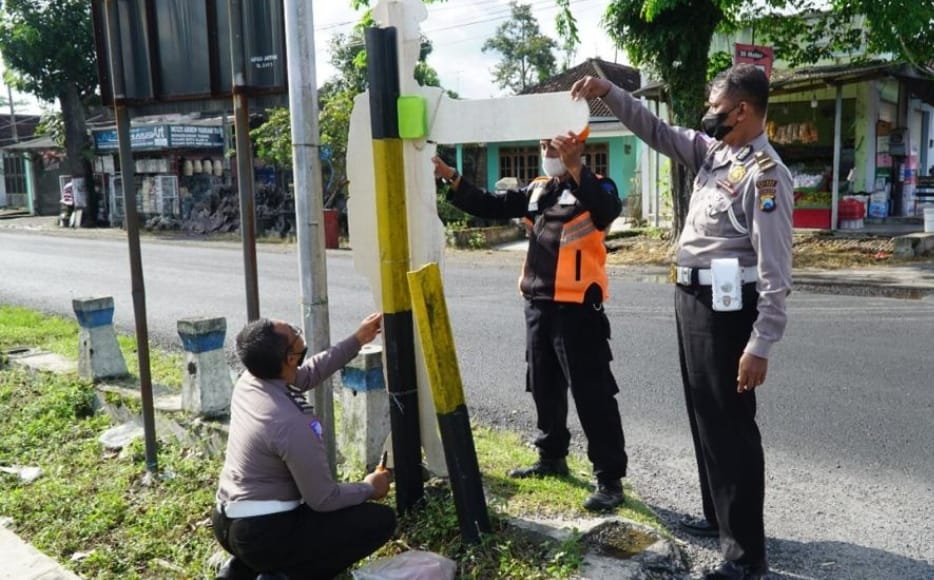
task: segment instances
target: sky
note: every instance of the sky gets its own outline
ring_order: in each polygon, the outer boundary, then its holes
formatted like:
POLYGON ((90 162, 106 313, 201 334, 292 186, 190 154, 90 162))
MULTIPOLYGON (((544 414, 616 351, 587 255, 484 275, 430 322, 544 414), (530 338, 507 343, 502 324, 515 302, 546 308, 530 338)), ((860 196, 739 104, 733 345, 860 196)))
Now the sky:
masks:
MULTIPOLYGON (((43 105, 33 96, 27 93, 19 93, 13 90, 13 98, 14 110, 16 114, 22 114, 37 115, 43 113, 43 105)), ((10 114, 8 86, 2 80, 2 74, 5 67, 0 58, 0 99, 3 103, 0 107, 0 114, 10 114)), ((46 103, 45 108, 53 106, 52 104, 46 103)))
MULTIPOLYGON (((427 61, 438 73, 443 87, 456 92, 463 98, 485 98, 502 96, 510 92, 496 87, 492 81, 492 70, 499 60, 498 53, 481 51, 484 41, 494 35, 497 26, 508 20, 510 13, 510 0, 448 0, 427 5, 428 19, 422 23, 422 30, 435 47, 427 61)), ((317 80, 319 86, 337 72, 329 65, 328 42, 336 33, 349 33, 361 16, 351 8, 351 0, 315 0, 313 4, 315 31, 317 80)), ((590 57, 599 57, 607 61, 627 63, 623 51, 617 51, 599 23, 607 4, 606 0, 571 0, 572 11, 577 20, 581 42, 571 65, 576 65, 590 57)), ((542 32, 558 41, 555 25, 555 17, 558 11, 554 0, 520 0, 521 4, 529 4, 542 32)), ((58 108, 58 103, 41 104, 31 95, 14 93, 15 111, 22 114, 40 114, 43 108, 58 108)), ((5 104, 7 97, 7 87, 0 80, 0 96, 5 104)), ((0 105, 0 112, 9 114, 9 104, 0 105)), ((555 52, 557 62, 562 62, 563 54, 555 52)), ((4 66, 0 60, 0 75, 4 66)), ((377 0, 370 0, 374 6, 377 0)))
MULTIPOLYGON (((481 51, 484 40, 493 36, 497 27, 508 19, 511 13, 509 0, 447 0, 443 2, 427 5, 428 19, 422 22, 422 31, 433 42, 433 50, 427 61, 438 73, 443 87, 456 92, 463 98, 485 98, 503 96, 509 92, 495 86, 492 81, 492 70, 499 60, 499 53, 481 51)), ((338 33, 349 33, 361 16, 350 7, 350 0, 313 1, 316 51, 316 72, 319 86, 337 72, 330 66, 327 48, 329 39, 338 33)), ((571 9, 577 20, 581 43, 572 62, 572 67, 590 57, 599 57, 607 61, 627 63, 623 51, 617 51, 600 25, 600 21, 607 4, 606 0, 571 0, 571 9)), ((558 11, 554 0, 520 0, 520 4, 530 5, 542 33, 558 41, 555 25, 555 17, 558 11)), ((562 62, 563 54, 555 52, 558 63, 562 62)))

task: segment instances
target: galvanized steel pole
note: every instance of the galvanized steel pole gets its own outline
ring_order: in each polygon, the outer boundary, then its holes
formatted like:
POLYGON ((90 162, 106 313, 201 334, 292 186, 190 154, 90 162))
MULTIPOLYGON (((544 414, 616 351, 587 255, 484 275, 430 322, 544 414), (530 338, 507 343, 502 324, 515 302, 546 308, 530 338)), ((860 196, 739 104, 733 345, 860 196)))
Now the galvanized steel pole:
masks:
MULTIPOLYGON (((312 354, 330 347, 330 338, 325 241, 323 222, 323 195, 319 149, 320 141, 319 137, 313 15, 312 4, 303 0, 284 0, 291 125, 294 188, 296 208, 296 226, 303 326, 312 354)), ((332 475, 336 475, 336 459, 332 383, 329 377, 314 390, 314 410, 325 426, 328 457, 332 475)))

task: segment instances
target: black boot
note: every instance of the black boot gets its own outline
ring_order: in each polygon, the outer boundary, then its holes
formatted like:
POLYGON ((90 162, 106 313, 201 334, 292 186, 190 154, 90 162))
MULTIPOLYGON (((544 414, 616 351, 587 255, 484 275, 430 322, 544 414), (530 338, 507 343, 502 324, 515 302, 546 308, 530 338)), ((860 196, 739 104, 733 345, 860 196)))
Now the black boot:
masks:
POLYGON ((614 481, 598 482, 596 490, 588 496, 583 505, 588 511, 609 511, 624 503, 624 496, 622 484, 620 480, 614 481))
POLYGON ((509 472, 509 476, 515 478, 543 477, 548 476, 565 476, 569 475, 569 470, 565 458, 551 458, 541 457, 536 463, 528 467, 514 469, 509 472))
POLYGON ((232 556, 221 566, 216 575, 216 580, 254 580, 258 574, 251 569, 239 559, 232 556))

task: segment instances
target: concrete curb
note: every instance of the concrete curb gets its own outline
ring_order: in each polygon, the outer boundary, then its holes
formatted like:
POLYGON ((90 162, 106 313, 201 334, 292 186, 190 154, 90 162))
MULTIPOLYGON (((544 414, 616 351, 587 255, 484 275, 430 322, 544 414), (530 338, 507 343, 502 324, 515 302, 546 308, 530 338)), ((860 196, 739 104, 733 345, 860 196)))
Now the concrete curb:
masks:
POLYGON ((80 580, 78 576, 64 568, 56 561, 42 553, 22 540, 15 533, 0 524, 0 559, 3 563, 0 573, 0 580, 80 580))
POLYGON ((583 565, 578 573, 572 577, 576 580, 641 580, 649 578, 663 578, 676 580, 688 577, 686 558, 682 550, 673 542, 652 528, 614 515, 609 515, 602 517, 584 517, 571 520, 557 520, 553 519, 535 520, 511 517, 508 521, 510 526, 538 542, 548 541, 563 542, 579 534, 585 548, 583 565), (630 554, 620 554, 620 545, 630 543, 634 534, 638 539, 639 545, 631 548, 630 554))

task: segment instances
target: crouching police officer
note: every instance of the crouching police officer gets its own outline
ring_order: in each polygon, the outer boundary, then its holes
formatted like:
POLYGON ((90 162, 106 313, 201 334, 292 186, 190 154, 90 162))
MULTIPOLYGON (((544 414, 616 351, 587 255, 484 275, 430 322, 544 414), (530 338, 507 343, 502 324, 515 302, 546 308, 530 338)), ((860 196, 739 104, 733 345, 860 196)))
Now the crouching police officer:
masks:
POLYGON ((610 368, 610 326, 602 305, 608 296, 604 241, 607 228, 622 210, 614 182, 594 174, 581 163, 585 137, 570 133, 541 141, 542 168, 547 177, 538 178, 527 187, 495 194, 477 188, 435 156, 435 175, 449 182, 448 200, 463 211, 488 219, 524 217, 529 237, 528 253, 520 280, 520 290, 524 298, 527 335, 527 389, 531 391, 537 414, 539 460, 533 466, 511 470, 511 477, 558 476, 568 475, 567 457, 571 435, 567 427, 568 388, 573 395, 582 428, 588 440, 587 450, 597 481, 596 490, 585 500, 584 507, 592 511, 610 510, 624 502, 622 479, 626 474, 627 458, 619 408, 615 398, 618 388, 610 368))
POLYGON ((666 125, 626 92, 603 79, 583 78, 572 87, 572 98, 602 98, 624 124, 650 146, 697 173, 685 224, 677 247, 675 307, 684 390, 699 472, 705 520, 683 520, 682 525, 693 533, 719 534, 723 562, 705 576, 710 579, 761 578, 767 571, 763 518, 764 462, 760 433, 755 422, 756 403, 754 390, 765 382, 771 347, 781 338, 786 324, 785 301, 791 287, 792 212, 793 196, 791 175, 768 142, 764 129, 769 87, 767 76, 755 66, 740 64, 724 72, 713 81, 708 100, 709 109, 702 122, 704 132, 666 125))

